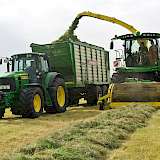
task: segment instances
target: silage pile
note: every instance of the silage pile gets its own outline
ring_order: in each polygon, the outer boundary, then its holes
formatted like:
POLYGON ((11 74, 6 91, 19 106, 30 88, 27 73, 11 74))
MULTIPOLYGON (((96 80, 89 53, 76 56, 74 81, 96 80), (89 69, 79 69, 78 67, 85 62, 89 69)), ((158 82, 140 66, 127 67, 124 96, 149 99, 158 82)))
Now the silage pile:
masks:
POLYGON ((44 139, 40 141, 36 144, 28 146, 22 149, 13 157, 10 159, 22 160, 20 159, 29 160, 55 160, 53 159, 60 160, 93 160, 102 159, 106 158, 110 154, 112 150, 117 148, 126 140, 128 136, 132 133, 138 128, 144 127, 148 118, 150 118, 155 109, 149 106, 141 105, 132 105, 130 106, 112 110, 105 111, 96 117, 91 120, 79 122, 71 127, 67 129, 63 129, 49 137, 44 139))

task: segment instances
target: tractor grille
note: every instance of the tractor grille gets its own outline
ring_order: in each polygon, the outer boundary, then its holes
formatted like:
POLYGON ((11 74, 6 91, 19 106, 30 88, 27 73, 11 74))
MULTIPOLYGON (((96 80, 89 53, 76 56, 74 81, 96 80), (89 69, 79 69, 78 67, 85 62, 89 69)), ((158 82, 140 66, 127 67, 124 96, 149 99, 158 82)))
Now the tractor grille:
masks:
POLYGON ((14 91, 16 88, 16 86, 14 78, 0 78, 0 91, 14 91), (7 89, 6 87, 7 85, 7 89))

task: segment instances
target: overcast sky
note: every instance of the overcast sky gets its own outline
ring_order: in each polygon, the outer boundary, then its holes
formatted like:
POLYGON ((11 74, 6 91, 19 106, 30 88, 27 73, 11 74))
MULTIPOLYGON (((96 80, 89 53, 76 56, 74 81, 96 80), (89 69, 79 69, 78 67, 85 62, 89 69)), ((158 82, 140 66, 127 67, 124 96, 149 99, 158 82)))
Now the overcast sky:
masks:
MULTIPOLYGON (((138 0, 140 1, 132 0, 0 0, 0 41, 1 45, 0 50, 0 56, 6 55, 8 56, 14 53, 30 52, 31 51, 29 46, 31 42, 42 44, 51 42, 55 40, 65 32, 78 13, 85 11, 90 11, 112 16, 131 24, 136 28, 143 32, 159 32, 160 28, 160 23, 159 19, 160 11, 160 0, 154 0, 151 1, 147 0, 138 0)), ((109 47, 110 40, 116 33, 117 35, 122 34, 129 33, 127 30, 117 25, 90 18, 84 17, 80 22, 79 27, 76 31, 77 34, 82 41, 86 41, 106 48, 107 50, 109 47)))

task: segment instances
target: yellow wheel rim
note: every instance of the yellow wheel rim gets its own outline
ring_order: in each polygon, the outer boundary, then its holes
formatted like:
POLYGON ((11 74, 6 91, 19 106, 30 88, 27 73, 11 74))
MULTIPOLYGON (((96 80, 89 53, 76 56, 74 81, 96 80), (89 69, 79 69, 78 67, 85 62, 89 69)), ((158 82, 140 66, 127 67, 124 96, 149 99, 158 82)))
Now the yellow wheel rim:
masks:
POLYGON ((62 107, 65 105, 65 91, 63 87, 64 86, 59 86, 57 90, 57 101, 59 106, 62 107))
POLYGON ((35 112, 39 112, 41 109, 41 98, 39 94, 36 94, 34 97, 33 101, 33 105, 35 112))

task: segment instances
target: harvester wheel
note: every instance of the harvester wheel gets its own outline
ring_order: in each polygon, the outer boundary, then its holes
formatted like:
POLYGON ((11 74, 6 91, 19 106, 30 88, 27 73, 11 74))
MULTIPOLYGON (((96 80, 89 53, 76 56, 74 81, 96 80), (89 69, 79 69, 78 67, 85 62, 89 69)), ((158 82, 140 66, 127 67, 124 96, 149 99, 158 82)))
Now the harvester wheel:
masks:
POLYGON ((92 87, 88 89, 87 98, 87 104, 93 106, 91 105, 96 105, 98 100, 98 98, 102 96, 102 90, 100 86, 92 86, 92 87))
POLYGON ((49 92, 52 102, 52 107, 46 107, 46 112, 49 113, 54 113, 56 112, 61 113, 66 111, 66 108, 68 104, 68 94, 67 90, 65 86, 64 80, 63 79, 58 77, 59 78, 57 78, 52 82, 52 86, 49 88, 49 92))
POLYGON ((0 109, 0 118, 1 120, 4 115, 5 111, 5 110, 6 109, 0 109))
POLYGON ((27 118, 35 118, 39 117, 43 110, 43 106, 44 102, 43 94, 41 89, 37 87, 30 87, 32 88, 23 89, 20 94, 19 105, 22 106, 23 110, 23 112, 22 117, 27 118))

